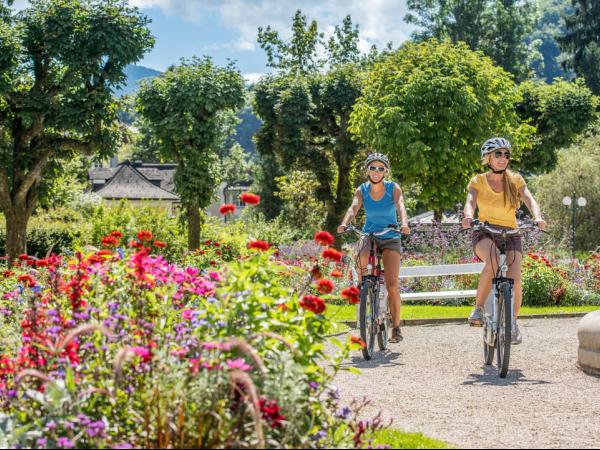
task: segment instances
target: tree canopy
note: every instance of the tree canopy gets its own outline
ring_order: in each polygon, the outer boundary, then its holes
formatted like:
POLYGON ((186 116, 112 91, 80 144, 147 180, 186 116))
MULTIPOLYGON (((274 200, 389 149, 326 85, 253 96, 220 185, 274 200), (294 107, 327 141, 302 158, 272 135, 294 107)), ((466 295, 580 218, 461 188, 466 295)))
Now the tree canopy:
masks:
POLYGON ((147 125, 147 129, 152 135, 160 152, 166 159, 176 161, 178 166, 175 176, 176 190, 187 213, 188 219, 188 244, 190 249, 197 249, 200 241, 200 209, 210 205, 218 179, 218 150, 232 130, 235 123, 235 114, 244 104, 244 79, 232 63, 224 67, 217 67, 209 57, 181 61, 179 66, 172 66, 162 75, 142 84, 137 97, 137 110, 147 125))
POLYGON ((361 96, 357 101, 350 119, 350 130, 362 143, 375 150, 387 153, 391 161, 392 173, 404 183, 418 183, 422 188, 417 197, 423 204, 437 212, 439 217, 443 209, 453 207, 457 202, 464 201, 466 183, 481 167, 479 150, 482 143, 491 136, 505 136, 513 142, 517 156, 522 153, 533 130, 531 126, 522 124, 514 110, 521 97, 509 74, 480 52, 474 52, 464 43, 441 42, 433 39, 420 43, 407 43, 383 61, 375 65, 368 75, 361 96))
POLYGON ((76 0, 32 0, 29 7, 17 13, 2 5, 0 25, 0 159, 2 167, 0 171, 0 207, 6 216, 8 254, 11 259, 25 250, 27 222, 37 202, 40 186, 52 176, 52 162, 68 159, 78 154, 105 156, 112 154, 120 141, 121 131, 116 121, 117 106, 112 91, 125 81, 124 68, 142 57, 153 45, 154 41, 147 26, 149 20, 138 11, 117 0, 80 1, 76 0))

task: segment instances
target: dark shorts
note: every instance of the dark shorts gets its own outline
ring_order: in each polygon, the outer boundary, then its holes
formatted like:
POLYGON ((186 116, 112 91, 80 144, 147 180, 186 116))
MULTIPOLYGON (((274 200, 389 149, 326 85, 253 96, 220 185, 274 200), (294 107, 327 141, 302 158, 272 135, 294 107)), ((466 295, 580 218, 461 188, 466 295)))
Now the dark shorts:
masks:
MULTIPOLYGON (((402 254, 402 247, 401 240, 398 236, 398 238, 387 239, 383 240, 375 238, 375 241, 378 248, 382 250, 392 250, 402 254)), ((369 251, 370 247, 369 238, 364 235, 360 240, 358 246, 359 253, 364 253, 369 251)))
MULTIPOLYGON (((472 237, 472 245, 474 254, 476 254, 476 247, 479 242, 485 239, 490 239, 498 246, 499 237, 493 236, 487 232, 482 230, 478 230, 473 232, 472 237)), ((522 236, 511 236, 506 239, 506 251, 516 251, 522 254, 523 253, 522 244, 522 236)), ((510 230, 513 228, 498 226, 494 226, 495 228, 502 229, 510 230)))

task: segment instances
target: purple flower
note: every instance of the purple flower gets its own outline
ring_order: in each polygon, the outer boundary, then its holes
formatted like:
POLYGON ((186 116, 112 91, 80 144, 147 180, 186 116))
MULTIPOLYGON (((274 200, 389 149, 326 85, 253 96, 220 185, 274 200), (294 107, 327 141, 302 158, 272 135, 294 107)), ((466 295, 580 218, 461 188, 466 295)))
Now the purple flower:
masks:
POLYGON ((117 444, 116 444, 110 448, 114 449, 131 449, 135 448, 130 444, 125 442, 117 444))
POLYGON ((45 448, 47 445, 47 439, 42 437, 36 440, 36 446, 38 447, 45 448))
POLYGON ((348 406, 344 407, 337 412, 337 417, 338 417, 344 420, 348 420, 352 412, 352 411, 348 406))
POLYGON ((56 428, 56 423, 52 420, 46 424, 46 429, 51 430, 57 429, 56 428))
POLYGON ((57 445, 59 448, 63 448, 68 449, 74 448, 74 446, 73 442, 69 439, 65 437, 59 437, 57 440, 57 445))

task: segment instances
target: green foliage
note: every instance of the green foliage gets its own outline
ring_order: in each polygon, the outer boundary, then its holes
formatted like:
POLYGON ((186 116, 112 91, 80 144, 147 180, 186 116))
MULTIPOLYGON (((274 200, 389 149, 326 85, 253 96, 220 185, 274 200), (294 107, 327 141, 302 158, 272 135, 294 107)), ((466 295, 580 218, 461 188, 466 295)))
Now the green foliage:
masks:
POLYGON ((554 168, 557 158, 557 150, 570 144, 576 136, 586 129, 596 117, 595 110, 599 101, 586 86, 582 80, 571 82, 558 79, 552 84, 542 82, 526 81, 518 87, 524 98, 517 108, 518 113, 523 120, 530 123, 536 127, 536 138, 534 147, 530 151, 524 152, 521 163, 521 170, 528 173, 541 173, 546 172, 554 168))
POLYGON ((230 186, 240 182, 246 182, 252 180, 254 174, 256 170, 256 165, 247 154, 240 144, 235 143, 229 150, 228 154, 223 157, 220 164, 221 165, 220 174, 221 180, 230 186))
POLYGON ((481 50, 497 64, 521 80, 527 75, 531 50, 525 39, 531 31, 534 23, 535 7, 534 2, 517 0, 408 0, 407 4, 410 11, 405 18, 407 22, 421 27, 413 34, 417 41, 433 38, 440 40, 450 39, 453 43, 464 42, 473 50, 481 50))
POLYGON ((324 204, 315 198, 314 194, 319 184, 314 175, 308 172, 296 171, 292 171, 286 175, 277 178, 278 188, 277 196, 283 201, 283 205, 281 214, 284 221, 297 229, 305 229, 309 232, 319 229, 324 220, 324 204))
POLYGON ((570 0, 539 0, 539 14, 533 31, 528 39, 532 43, 537 43, 539 52, 541 57, 538 60, 532 61, 531 68, 534 73, 536 78, 552 83, 555 78, 560 77, 564 78, 568 75, 561 66, 563 55, 558 45, 557 38, 565 32, 564 23, 561 16, 564 15, 570 6, 570 0))
POLYGON ((600 19, 600 3, 596 0, 572 0, 573 12, 564 16, 566 34, 558 39, 560 45, 564 52, 568 53, 570 57, 566 62, 566 67, 575 71, 579 76, 583 77, 594 94, 600 95, 600 19))
POLYGON ((149 20, 136 9, 116 0, 95 1, 63 0, 33 0, 28 7, 18 12, 12 12, 0 24, 0 161, 0 207, 8 218, 9 228, 9 251, 11 258, 24 249, 24 237, 27 220, 35 208, 43 180, 57 176, 57 172, 47 167, 78 154, 108 156, 112 154, 121 138, 122 131, 116 122, 117 103, 112 95, 112 90, 125 81, 124 69, 127 65, 140 59, 153 45, 154 41, 147 26, 149 20))
POLYGON ((576 244, 579 249, 595 250, 600 242, 600 228, 597 221, 600 216, 600 200, 598 196, 600 189, 600 130, 593 130, 588 134, 581 137, 575 144, 559 153, 558 162, 554 170, 549 173, 532 180, 531 187, 540 205, 550 224, 550 230, 557 242, 561 242, 564 247, 569 247, 571 232, 571 208, 563 205, 561 201, 564 196, 572 196, 575 191, 578 197, 585 197, 587 201, 587 206, 578 208, 577 215, 576 244))
POLYGON ((318 32, 317 22, 313 20, 309 25, 307 22, 307 17, 298 9, 293 17, 292 30, 292 36, 291 40, 286 42, 280 37, 278 32, 269 26, 265 29, 259 27, 257 40, 261 47, 267 53, 268 66, 295 75, 306 74, 314 72, 322 66, 323 62, 319 60, 316 53, 317 47, 324 34, 318 32))
POLYGON ((215 185, 219 183, 217 149, 222 145, 236 121, 235 112, 244 105, 244 84, 242 76, 232 63, 224 67, 216 67, 208 56, 203 59, 195 58, 189 61, 183 60, 179 66, 172 66, 163 75, 143 84, 139 91, 137 99, 137 110, 147 125, 148 129, 160 150, 162 157, 171 161, 177 161, 179 165, 175 175, 176 190, 186 208, 189 219, 188 234, 189 248, 194 249, 198 247, 200 221, 198 209, 207 207, 211 203, 215 185))
MULTIPOLYGON (((306 62, 318 59, 317 43, 313 38, 318 35, 316 24, 311 25, 309 38, 305 26, 306 18, 298 12, 294 18, 292 42, 310 41, 312 43, 292 47, 282 42, 275 31, 259 34, 259 41, 268 52, 269 59, 274 54, 282 55, 278 64, 279 74, 264 79, 255 86, 255 110, 264 123, 256 139, 258 150, 264 160, 270 164, 278 164, 287 172, 298 170, 311 172, 318 182, 313 193, 318 200, 324 203, 327 213, 324 226, 331 233, 340 222, 352 196, 350 173, 359 150, 358 145, 352 141, 348 130, 349 116, 362 84, 362 63, 354 63, 363 59, 357 48, 358 29, 352 25, 350 17, 346 17, 342 27, 337 27, 334 34, 324 49, 330 69, 325 72, 316 72, 314 66, 306 62), (294 66, 285 62, 293 60, 305 61, 294 66), (299 60, 295 54, 301 49, 306 53, 299 60)), ((277 188, 271 181, 263 190, 272 198, 277 188)))
POLYGON ((535 255, 529 255, 524 260, 522 274, 523 305, 530 306, 546 306, 563 304, 565 297, 567 286, 566 282, 561 275, 551 264, 546 258, 535 255))
POLYGON ((465 187, 470 177, 480 170, 480 145, 491 136, 504 135, 513 141, 517 156, 525 147, 533 128, 519 123, 514 107, 521 98, 509 74, 496 66, 480 52, 472 52, 465 43, 439 42, 433 39, 422 43, 409 43, 375 66, 369 73, 361 96, 357 101, 352 114, 350 131, 368 147, 387 153, 390 158, 393 172, 404 184, 419 183, 422 188, 417 197, 427 208, 440 211, 464 200, 465 187))

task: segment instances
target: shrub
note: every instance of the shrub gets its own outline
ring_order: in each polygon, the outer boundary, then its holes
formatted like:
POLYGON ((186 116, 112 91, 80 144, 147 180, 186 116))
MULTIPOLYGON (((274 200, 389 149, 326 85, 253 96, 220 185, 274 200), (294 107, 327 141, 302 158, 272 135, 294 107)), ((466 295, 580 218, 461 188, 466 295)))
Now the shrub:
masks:
POLYGON ((528 306, 548 306, 566 304, 568 284, 559 272, 545 256, 530 253, 524 258, 522 275, 523 305, 528 306))

